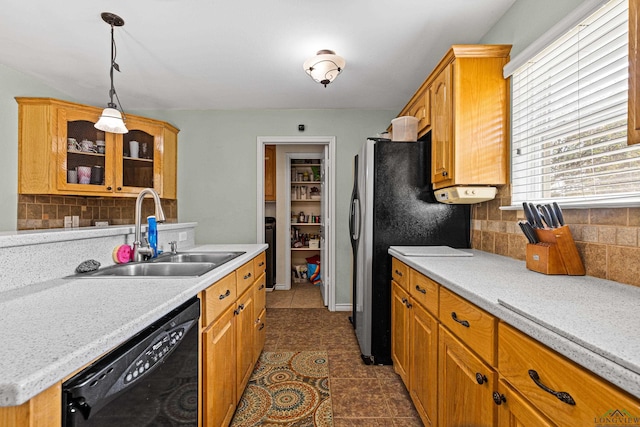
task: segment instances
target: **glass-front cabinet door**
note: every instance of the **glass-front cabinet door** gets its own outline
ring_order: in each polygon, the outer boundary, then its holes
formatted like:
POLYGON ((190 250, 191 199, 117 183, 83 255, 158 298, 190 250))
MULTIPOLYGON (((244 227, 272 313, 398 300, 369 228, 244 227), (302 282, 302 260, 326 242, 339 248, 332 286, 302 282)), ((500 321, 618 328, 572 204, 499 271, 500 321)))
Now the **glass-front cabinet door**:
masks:
POLYGON ((58 113, 57 172, 57 188, 62 191, 96 193, 110 193, 113 188, 113 151, 115 135, 95 129, 94 124, 97 120, 97 115, 94 111, 78 109, 59 109, 58 113))
POLYGON ((129 130, 127 134, 119 135, 119 142, 117 146, 117 150, 115 175, 117 192, 130 193, 137 193, 144 188, 153 188, 160 193, 160 186, 161 178, 159 169, 162 143, 162 131, 161 127, 134 120, 128 120, 126 124, 129 130))

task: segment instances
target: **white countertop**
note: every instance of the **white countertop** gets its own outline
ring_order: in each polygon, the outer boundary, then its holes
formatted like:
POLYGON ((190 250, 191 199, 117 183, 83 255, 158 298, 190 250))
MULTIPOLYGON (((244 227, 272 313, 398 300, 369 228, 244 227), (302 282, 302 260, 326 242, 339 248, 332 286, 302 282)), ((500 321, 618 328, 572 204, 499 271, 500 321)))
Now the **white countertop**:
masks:
POLYGON ((12 406, 21 404, 122 343, 168 312, 195 296, 199 292, 267 249, 267 244, 206 245, 189 248, 189 250, 220 251, 242 251, 247 253, 197 278, 100 278, 56 279, 0 293, 0 316, 3 326, 3 343, 0 347, 0 406, 12 406))
POLYGON ((508 323, 582 366, 604 378, 635 396, 640 397, 640 288, 587 276, 546 275, 527 270, 524 262, 476 250, 467 250, 473 257, 427 257, 405 256, 391 246, 389 253, 403 262, 471 302, 508 323))

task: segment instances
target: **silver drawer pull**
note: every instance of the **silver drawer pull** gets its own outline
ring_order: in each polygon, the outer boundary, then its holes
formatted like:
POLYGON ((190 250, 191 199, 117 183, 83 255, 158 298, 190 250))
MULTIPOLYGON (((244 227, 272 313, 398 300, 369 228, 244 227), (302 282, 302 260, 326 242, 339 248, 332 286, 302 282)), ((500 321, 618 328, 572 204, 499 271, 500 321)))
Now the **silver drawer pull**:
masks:
POLYGON ((249 279, 252 275, 251 273, 247 273, 243 278, 245 280, 249 279))
POLYGON ((230 290, 228 289, 225 294, 223 294, 219 295, 219 299, 222 300, 229 296, 230 296, 230 290))

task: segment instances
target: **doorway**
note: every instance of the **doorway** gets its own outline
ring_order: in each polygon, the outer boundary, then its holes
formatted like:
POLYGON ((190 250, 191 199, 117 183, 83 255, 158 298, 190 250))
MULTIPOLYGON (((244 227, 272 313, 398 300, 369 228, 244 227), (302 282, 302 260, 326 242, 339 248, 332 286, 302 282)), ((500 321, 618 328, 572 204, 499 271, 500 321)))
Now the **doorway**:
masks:
MULTIPOLYGON (((315 151, 319 153, 318 160, 322 162, 324 173, 322 179, 323 190, 322 225, 322 239, 320 245, 323 249, 322 259, 322 287, 324 303, 330 311, 335 311, 335 284, 333 279, 335 275, 335 228, 333 219, 335 215, 335 172, 332 161, 335 157, 335 137, 257 137, 257 242, 265 242, 265 214, 267 210, 272 211, 270 207, 265 207, 264 188, 264 171, 265 145, 276 145, 277 149, 289 151, 293 153, 299 151, 315 151), (298 150, 301 146, 305 150, 298 150)), ((286 215, 280 215, 282 225, 276 225, 279 257, 286 257, 290 247, 291 218, 290 211, 290 191, 291 187, 290 172, 290 156, 279 154, 279 161, 276 167, 280 170, 276 184, 279 188, 277 201, 279 205, 278 210, 286 209, 286 215)), ((283 272, 277 276, 276 289, 288 289, 291 283, 291 270, 285 263, 291 259, 281 258, 280 266, 284 260, 285 267, 283 272)))

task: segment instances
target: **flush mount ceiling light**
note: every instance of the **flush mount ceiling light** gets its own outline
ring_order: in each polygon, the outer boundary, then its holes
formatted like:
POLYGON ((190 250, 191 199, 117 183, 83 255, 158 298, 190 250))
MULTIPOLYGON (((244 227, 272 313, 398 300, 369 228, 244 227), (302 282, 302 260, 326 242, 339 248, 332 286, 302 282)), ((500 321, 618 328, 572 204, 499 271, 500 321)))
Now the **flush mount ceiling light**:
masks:
POLYGON ((344 59, 331 50, 323 49, 324 50, 319 50, 315 56, 305 61, 303 67, 306 73, 315 81, 326 86, 332 82, 340 73, 344 68, 346 63, 344 59))
POLYGON ((114 27, 119 27, 124 25, 124 20, 113 13, 104 12, 100 15, 104 21, 111 26, 111 50, 110 79, 111 85, 109 93, 110 101, 107 108, 104 109, 98 121, 94 126, 97 129, 112 133, 123 134, 128 132, 123 119, 123 114, 119 99, 114 87, 113 79, 114 69, 120 72, 119 65, 115 62, 116 56, 116 47, 114 37, 114 27), (120 106, 120 112, 117 108, 117 105, 113 102, 114 94, 120 106))

